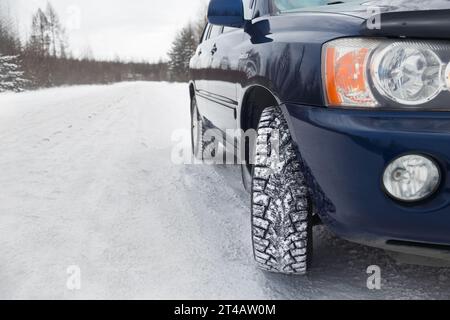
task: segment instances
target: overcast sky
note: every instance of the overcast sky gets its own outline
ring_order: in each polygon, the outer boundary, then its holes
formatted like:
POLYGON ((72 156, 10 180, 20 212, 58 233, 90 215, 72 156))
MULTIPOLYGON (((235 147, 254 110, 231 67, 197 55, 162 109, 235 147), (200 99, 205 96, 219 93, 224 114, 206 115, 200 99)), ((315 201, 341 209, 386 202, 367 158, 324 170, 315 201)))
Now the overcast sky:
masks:
MULTIPOLYGON (((165 58, 177 30, 190 21, 198 19, 202 7, 207 5, 208 0, 52 0, 52 4, 58 12, 62 21, 66 26, 70 44, 70 49, 77 55, 84 55, 88 48, 92 48, 94 56, 98 58, 113 58, 117 56, 126 59, 156 61, 160 58, 165 58)), ((19 22, 21 31, 25 35, 29 28, 32 13, 39 7, 45 8, 46 0, 9 0, 12 13, 19 22)))

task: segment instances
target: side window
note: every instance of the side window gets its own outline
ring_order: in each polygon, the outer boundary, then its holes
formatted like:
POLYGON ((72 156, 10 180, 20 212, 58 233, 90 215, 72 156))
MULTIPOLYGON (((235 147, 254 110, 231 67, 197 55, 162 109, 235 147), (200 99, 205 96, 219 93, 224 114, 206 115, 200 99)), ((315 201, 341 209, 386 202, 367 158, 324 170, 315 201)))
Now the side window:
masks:
POLYGON ((211 25, 209 24, 207 24, 204 29, 201 41, 201 43, 205 42, 208 38, 211 27, 211 25))
POLYGON ((213 25, 211 29, 210 34, 208 39, 212 39, 218 37, 221 33, 222 35, 223 28, 224 27, 220 26, 213 25))

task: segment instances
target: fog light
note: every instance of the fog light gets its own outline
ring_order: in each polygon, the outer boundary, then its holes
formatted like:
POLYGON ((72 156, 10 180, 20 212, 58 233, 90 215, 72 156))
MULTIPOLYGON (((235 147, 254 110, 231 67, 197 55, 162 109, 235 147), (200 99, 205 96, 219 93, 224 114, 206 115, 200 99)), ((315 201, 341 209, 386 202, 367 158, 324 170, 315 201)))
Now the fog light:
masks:
POLYGON ((384 173, 383 180, 384 186, 388 194, 398 200, 411 202, 422 200, 432 195, 437 189, 440 183, 440 172, 436 164, 429 158, 419 155, 407 155, 396 159, 387 167, 384 173))

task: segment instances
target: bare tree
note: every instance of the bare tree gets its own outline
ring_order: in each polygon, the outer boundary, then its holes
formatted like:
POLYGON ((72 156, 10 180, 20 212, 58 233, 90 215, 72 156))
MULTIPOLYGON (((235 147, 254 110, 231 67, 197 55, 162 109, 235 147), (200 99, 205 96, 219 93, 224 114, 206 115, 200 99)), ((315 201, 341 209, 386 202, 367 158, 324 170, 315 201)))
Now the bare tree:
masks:
POLYGON ((43 11, 39 8, 33 16, 32 18, 31 35, 28 41, 27 46, 27 51, 29 51, 33 54, 39 56, 44 56, 49 54, 50 40, 50 36, 48 30, 48 25, 49 23, 47 17, 43 11))
POLYGON ((46 17, 47 21, 48 34, 50 35, 50 40, 49 53, 54 57, 64 57, 66 54, 66 46, 67 48, 66 40, 65 31, 60 22, 58 15, 53 7, 50 2, 47 2, 47 6, 45 12, 46 17))
POLYGON ((0 54, 4 54, 15 55, 20 53, 21 46, 18 34, 16 27, 12 21, 8 5, 2 0, 0 0, 0 54))
POLYGON ((197 41, 200 42, 203 32, 208 21, 207 18, 207 11, 208 7, 206 2, 204 2, 202 6, 200 8, 198 12, 198 18, 194 23, 195 32, 197 41))
POLYGON ((38 9, 32 17, 32 22, 30 36, 27 40, 25 47, 21 46, 18 34, 11 22, 9 13, 2 5, 5 0, 0 0, 0 91, 20 91, 27 89, 65 85, 109 83, 126 80, 169 81, 168 64, 162 61, 154 64, 142 62, 137 63, 125 62, 117 57, 116 61, 96 61, 90 48, 86 49, 85 57, 80 59, 73 58, 70 52, 66 52, 67 44, 64 30, 56 12, 50 3, 45 10, 38 9))
POLYGON ((39 8, 33 16, 32 19, 32 27, 30 39, 28 40, 27 47, 28 51, 34 52, 32 54, 43 56, 62 57, 66 57, 66 46, 67 48, 65 32, 61 24, 58 16, 55 10, 51 4, 47 2, 47 6, 45 12, 39 8))

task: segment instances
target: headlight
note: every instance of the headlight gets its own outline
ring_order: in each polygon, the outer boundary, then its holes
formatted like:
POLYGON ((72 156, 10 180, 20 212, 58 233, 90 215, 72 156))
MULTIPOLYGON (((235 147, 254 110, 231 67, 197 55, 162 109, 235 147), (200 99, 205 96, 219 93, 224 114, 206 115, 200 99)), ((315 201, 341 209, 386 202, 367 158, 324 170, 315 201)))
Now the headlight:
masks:
POLYGON ((327 105, 333 107, 354 107, 365 108, 388 107, 421 107, 432 109, 450 108, 450 42, 442 42, 394 40, 348 38, 333 41, 325 44, 323 51, 323 72, 324 86, 327 105), (444 100, 446 105, 441 104, 444 100))
POLYGON ((423 104, 431 100, 437 96, 441 90, 442 84, 441 79, 441 75, 443 64, 439 57, 431 50, 419 45, 411 44, 407 47, 398 43, 395 43, 375 54, 371 68, 374 83, 376 88, 382 93, 394 101, 407 105, 416 105, 423 104))
POLYGON ((419 155, 407 155, 396 159, 391 163, 389 164, 384 173, 383 180, 384 188, 390 196, 398 200, 411 202, 414 201, 420 201, 432 195, 438 188, 441 180, 438 166, 429 158, 419 155))

